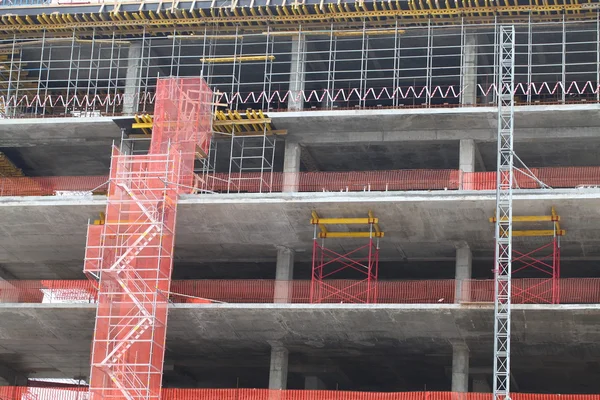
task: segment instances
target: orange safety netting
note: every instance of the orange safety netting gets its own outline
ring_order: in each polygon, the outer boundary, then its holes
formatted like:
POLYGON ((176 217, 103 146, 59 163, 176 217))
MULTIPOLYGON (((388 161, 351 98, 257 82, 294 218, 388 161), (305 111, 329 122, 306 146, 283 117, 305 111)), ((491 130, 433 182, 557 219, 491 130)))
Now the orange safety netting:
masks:
MULTIPOLYGON (((293 303, 310 303, 310 281, 300 281, 251 280, 242 279, 238 280, 188 280, 172 281, 170 301, 177 303, 223 302, 230 303, 272 303, 284 300, 293 303), (274 293, 286 293, 286 298, 276 298, 274 293), (289 290, 280 290, 282 286, 288 286, 289 290)), ((93 303, 98 300, 97 290, 91 281, 83 280, 12 280, 0 282, 0 302, 29 303, 93 303)), ((389 304, 417 303, 453 303, 455 299, 455 280, 408 280, 406 281, 379 281, 377 285, 377 302, 389 304)), ((561 295, 560 304, 600 304, 600 278, 563 278, 558 281, 561 295)), ((542 278, 516 278, 511 281, 514 288, 513 303, 550 303, 552 299, 551 282, 542 278), (525 295, 532 291, 536 296, 525 295)), ((471 280, 463 281, 459 295, 459 302, 492 302, 494 294, 494 280, 471 280)), ((357 281, 332 281, 332 285, 342 284, 345 286, 357 281)))
POLYGON ((0 196, 49 196, 59 194, 62 192, 87 192, 92 191, 98 194, 105 193, 108 186, 108 176, 53 176, 49 177, 0 177, 0 196))
MULTIPOLYGON (((496 186, 496 172, 465 173, 458 170, 391 170, 387 171, 342 172, 317 172, 283 173, 279 172, 263 174, 263 181, 272 181, 272 192, 293 191, 304 192, 377 191, 434 190, 494 190, 496 186)), ((32 177, 0 178, 0 196, 43 196, 54 195, 63 191, 93 191, 98 194, 106 192, 109 176, 75 176, 73 177, 32 177)), ((540 181, 553 188, 573 188, 581 186, 600 186, 600 167, 552 167, 530 169, 540 181)), ((195 188, 217 192, 237 191, 254 193, 260 191, 260 173, 237 174, 228 185, 229 174, 218 173, 199 177, 195 188)), ((515 172, 515 186, 522 189, 531 189, 541 187, 536 180, 519 172, 515 172)), ((190 169, 186 168, 183 172, 182 187, 188 188, 193 184, 190 169)), ((195 149, 196 153, 201 155, 204 150, 200 145, 207 147, 210 139, 206 136, 199 139, 200 143, 195 149)))
POLYGON ((111 163, 111 171, 104 225, 89 225, 84 267, 86 274, 99 281, 96 320, 92 349, 90 383, 90 399, 147 400, 160 398, 168 311, 168 293, 170 289, 178 195, 192 192, 193 166, 196 153, 207 150, 211 134, 212 94, 205 82, 198 78, 169 78, 159 80, 153 134, 149 153, 145 155, 127 155, 114 148, 111 163))
MULTIPOLYGON (((364 392, 321 390, 279 390, 257 389, 187 389, 165 388, 160 400, 488 400, 492 394, 488 393, 421 392, 364 392)), ((24 400, 28 399, 45 400, 87 400, 86 388, 60 389, 54 388, 16 387, 0 387, 0 400, 24 400)), ((511 393, 511 400, 600 400, 600 395, 545 394, 533 394, 511 393)))

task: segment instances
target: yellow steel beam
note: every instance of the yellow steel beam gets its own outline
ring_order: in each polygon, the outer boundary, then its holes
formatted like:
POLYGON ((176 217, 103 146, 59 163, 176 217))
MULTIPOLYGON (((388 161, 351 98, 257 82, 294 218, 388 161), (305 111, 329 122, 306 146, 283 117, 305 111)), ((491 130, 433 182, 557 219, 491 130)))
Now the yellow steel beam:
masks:
MULTIPOLYGON (((552 215, 548 216, 513 216, 512 219, 513 222, 553 222, 560 221, 560 216, 556 215, 552 215)), ((496 217, 492 217, 488 219, 492 223, 496 223, 496 217)), ((505 217, 500 220, 507 221, 509 218, 505 217)))
MULTIPOLYGON (((321 231, 321 234, 326 234, 328 231, 325 225, 321 224, 318 225, 321 231)), ((316 211, 312 211, 311 213, 313 221, 314 220, 318 220, 319 218, 318 213, 317 215, 316 211)))
MULTIPOLYGON (((235 135, 236 137, 241 136, 264 136, 262 135, 271 136, 280 136, 287 135, 287 130, 266 130, 266 132, 263 130, 258 130, 256 131, 252 131, 236 132, 235 135)), ((231 133, 227 132, 215 132, 215 134, 231 136, 231 133)))
POLYGON ((369 232, 320 232, 318 236, 320 238, 366 238, 375 237, 379 238, 384 237, 384 232, 373 232, 372 234, 369 232))
POLYGON ((317 219, 311 219, 311 224, 322 224, 326 225, 335 224, 335 225, 366 224, 378 223, 379 222, 378 218, 319 218, 317 219))
POLYGON ((151 122, 142 122, 138 123, 133 123, 132 126, 133 129, 150 129, 153 127, 153 123, 151 122))
MULTIPOLYGON (((511 234, 515 237, 533 237, 550 236, 554 236, 555 232, 554 230, 513 230, 511 234)), ((556 231, 556 236, 563 236, 566 234, 566 230, 560 229, 556 231)))
POLYGON ((379 219, 375 217, 371 211, 368 212, 369 218, 320 218, 316 212, 317 211, 311 211, 311 224, 318 225, 320 229, 319 238, 368 238, 372 237, 376 238, 380 238, 384 236, 384 232, 382 232, 378 224, 379 219), (327 230, 326 225, 361 225, 359 224, 373 225, 375 231, 373 232, 366 231, 356 232, 332 232, 327 230))
MULTIPOLYGON (((380 228, 378 222, 378 218, 377 221, 374 222, 373 226, 377 234, 382 233, 381 229, 380 228)), ((375 218, 371 210, 369 210, 368 214, 370 219, 375 219, 375 218)))
POLYGON ((271 118, 263 118, 265 119, 253 120, 255 119, 247 120, 249 119, 241 120, 235 120, 215 121, 213 122, 213 126, 218 127, 223 126, 244 125, 253 125, 259 123, 271 123, 271 118))
POLYGON ((201 28, 216 25, 232 28, 243 23, 254 26, 270 24, 274 25, 295 22, 309 23, 313 22, 324 23, 334 21, 359 21, 367 19, 373 21, 380 18, 393 20, 398 19, 413 19, 425 21, 429 18, 436 23, 446 24, 449 17, 459 18, 466 13, 478 17, 495 14, 526 18, 530 14, 544 14, 552 16, 583 19, 595 19, 595 10, 600 7, 597 3, 579 3, 572 0, 563 4, 539 4, 516 5, 516 3, 500 5, 492 5, 488 2, 480 6, 467 7, 433 8, 425 7, 424 3, 408 2, 408 9, 393 7, 379 7, 375 10, 359 3, 360 7, 354 7, 354 12, 333 7, 325 8, 318 13, 307 13, 308 8, 300 8, 297 14, 288 6, 282 6, 284 12, 270 13, 269 7, 266 14, 232 16, 223 14, 213 13, 194 18, 180 18, 174 13, 160 14, 158 19, 152 11, 136 13, 141 19, 130 19, 134 13, 126 12, 119 12, 120 19, 114 12, 109 19, 105 14, 97 13, 89 14, 90 19, 76 20, 64 14, 38 15, 30 20, 17 19, 9 15, 1 16, 0 31, 26 33, 47 30, 54 32, 76 29, 80 32, 93 29, 122 29, 131 32, 141 32, 140 24, 144 25, 146 30, 169 28, 181 26, 201 28))
POLYGON ((271 61, 275 59, 275 56, 271 55, 249 55, 247 56, 243 56, 221 57, 213 57, 201 58, 200 61, 207 63, 217 63, 238 62, 261 61, 267 60, 271 61))
MULTIPOLYGON (((396 33, 400 34, 404 34, 405 30, 386 29, 382 30, 365 30, 364 35, 369 36, 374 35, 372 36, 379 35, 395 35, 396 33)), ((363 31, 359 30, 354 31, 342 31, 334 32, 333 35, 339 37, 346 37, 363 36, 363 32, 363 31)))
POLYGON ((106 221, 105 213, 104 212, 100 212, 99 215, 99 219, 94 220, 93 225, 104 225, 106 221))

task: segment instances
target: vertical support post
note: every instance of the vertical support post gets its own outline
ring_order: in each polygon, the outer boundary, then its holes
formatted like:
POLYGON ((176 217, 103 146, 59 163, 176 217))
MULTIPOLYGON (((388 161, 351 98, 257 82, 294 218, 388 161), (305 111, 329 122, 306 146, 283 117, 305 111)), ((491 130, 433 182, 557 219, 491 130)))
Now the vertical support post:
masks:
POLYGON ((596 98, 597 102, 600 102, 600 13, 597 13, 596 28, 596 85, 596 98))
POLYGON ((469 302, 471 298, 470 282, 472 275, 472 253, 470 247, 465 243, 460 243, 456 249, 455 276, 455 303, 465 302, 469 302))
POLYGON ((452 374, 451 391, 454 393, 464 393, 468 392, 469 376, 469 349, 465 343, 453 343, 452 374))
POLYGON ((328 65, 327 90, 325 95, 323 107, 329 109, 333 108, 334 103, 335 91, 335 80, 336 64, 337 42, 337 36, 334 35, 334 29, 333 24, 330 27, 329 55, 328 65))
POLYGON ((290 303, 292 298, 292 287, 295 250, 282 246, 277 246, 277 255, 276 272, 274 294, 274 303, 290 303))
POLYGON ((567 88, 566 81, 566 54, 567 50, 566 41, 567 41, 566 34, 566 17, 563 13, 562 24, 562 46, 561 71, 562 95, 561 100, 564 104, 566 100, 566 92, 567 88))
POLYGON ((560 236, 557 235, 556 230, 556 223, 554 224, 555 234, 553 240, 553 268, 552 272, 553 274, 552 278, 553 290, 553 296, 552 300, 553 304, 560 304, 560 236))
POLYGON ((362 33, 361 52, 361 65, 359 83, 359 108, 364 108, 366 105, 366 91, 368 76, 368 64, 369 40, 368 36, 366 32, 366 19, 363 23, 362 33))
POLYGON ((290 79, 289 87, 288 106, 288 111, 303 111, 304 103, 305 71, 306 49, 305 37, 301 32, 296 36, 292 37, 291 54, 290 79))
POLYGON ((298 192, 299 188, 299 176, 301 156, 301 147, 298 143, 287 141, 285 143, 283 174, 283 185, 282 192, 298 192))
MULTIPOLYGON (((36 102, 35 110, 35 114, 38 114, 38 105, 43 104, 46 98, 45 93, 43 97, 40 92, 43 87, 42 78, 45 65, 44 62, 45 49, 46 41, 45 42, 46 35, 46 31, 44 28, 41 40, 40 61, 39 65, 38 80, 38 85, 36 93, 36 98, 44 100, 36 102)), ((42 110, 42 114, 45 114, 45 106, 42 110)), ((48 68, 47 73, 49 76, 50 71, 48 68)), ((18 73, 20 74, 20 69, 18 73)))
POLYGON ((123 114, 128 115, 135 114, 138 110, 138 105, 139 103, 138 98, 141 81, 142 63, 142 48, 143 42, 137 42, 137 41, 130 44, 128 54, 127 70, 126 71, 124 96, 123 101, 123 114))
POLYGON ((433 70, 432 66, 433 50, 433 40, 432 33, 431 18, 429 18, 427 28, 427 52, 426 59, 427 63, 426 70, 426 104, 428 108, 431 104, 431 100, 432 78, 433 70))
POLYGON ((512 241, 512 213, 513 158, 514 104, 515 27, 511 26, 500 26, 498 68, 498 136, 496 210, 495 236, 496 240, 495 263, 494 336, 494 365, 493 400, 499 400, 510 399, 510 354, 511 308, 512 241))
POLYGON ((398 107, 400 103, 400 70, 401 50, 401 46, 400 33, 398 27, 398 19, 395 23, 394 34, 394 55, 393 78, 393 103, 394 107, 398 107))
POLYGON ((477 34, 468 30, 464 32, 463 44, 464 42, 461 68, 462 82, 462 86, 461 105, 476 105, 477 101, 477 34))
POLYGON ((533 25, 531 19, 531 14, 529 14, 528 27, 528 35, 527 58, 527 104, 531 104, 532 100, 532 88, 533 80, 532 76, 533 56, 533 25))
POLYGON ((269 390, 285 390, 287 387, 288 365, 288 358, 289 354, 287 349, 278 343, 273 343, 271 346, 270 371, 269 376, 269 390))

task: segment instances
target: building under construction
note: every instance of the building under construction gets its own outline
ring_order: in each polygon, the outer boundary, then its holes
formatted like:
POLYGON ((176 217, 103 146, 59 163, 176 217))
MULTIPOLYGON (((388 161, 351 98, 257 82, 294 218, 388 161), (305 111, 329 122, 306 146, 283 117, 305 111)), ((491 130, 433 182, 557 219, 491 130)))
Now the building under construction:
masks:
POLYGON ((0 400, 106 400, 287 399, 436 400, 471 399, 554 400, 565 394, 589 395, 577 399, 593 400, 600 390, 600 212, 600 2, 596 0, 399 0, 368 1, 210 0, 91 2, 5 0, 0 5, 0 384, 0 400))

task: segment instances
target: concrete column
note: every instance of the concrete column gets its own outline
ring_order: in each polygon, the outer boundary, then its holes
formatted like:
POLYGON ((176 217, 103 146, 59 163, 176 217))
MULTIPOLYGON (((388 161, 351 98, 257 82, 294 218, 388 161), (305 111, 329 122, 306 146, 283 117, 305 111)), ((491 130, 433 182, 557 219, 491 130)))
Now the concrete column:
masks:
POLYGON ((472 253, 470 248, 466 243, 462 243, 456 246, 455 280, 455 303, 463 302, 467 302, 471 300, 470 285, 470 280, 472 276, 472 253))
POLYGON ((477 148, 473 139, 461 139, 459 146, 459 156, 460 184, 460 189, 465 190, 473 190, 474 184, 468 175, 462 174, 475 172, 477 148))
POLYGON ((473 139, 461 139, 459 149, 459 169, 464 172, 475 172, 476 154, 477 150, 476 145, 473 139))
POLYGON ((288 350, 280 344, 271 344, 271 356, 269 380, 269 389, 274 390, 285 390, 287 387, 288 363, 288 350))
POLYGON ((134 42, 129 46, 128 57, 128 61, 125 80, 125 87, 123 101, 123 114, 128 115, 134 114, 138 111, 139 95, 141 80, 142 50, 142 42, 134 42))
POLYGON ((461 393, 468 392, 469 374, 469 350, 465 343, 455 343, 453 345, 452 376, 451 391, 461 393))
POLYGON ((290 79, 290 83, 289 87, 290 93, 290 97, 288 97, 288 111, 302 111, 304 103, 302 92, 304 91, 305 83, 305 68, 306 48, 305 37, 300 35, 292 37, 291 56, 290 79))
POLYGON ((323 390, 327 389, 325 384, 319 377, 315 376, 305 376, 305 382, 304 389, 307 390, 323 390))
POLYGON ((295 250, 281 246, 277 246, 277 253, 276 276, 274 294, 274 303, 289 303, 291 299, 291 291, 292 287, 291 282, 293 279, 293 271, 295 250))
POLYGON ((301 156, 301 146, 297 143, 286 141, 285 144, 284 160, 283 171, 284 175, 283 184, 283 192, 297 192, 299 184, 299 176, 301 156))
POLYGON ((463 91, 461 97, 461 105, 475 105, 477 102, 477 35, 472 32, 466 32, 464 38, 463 54, 462 61, 461 70, 463 86, 463 91))

